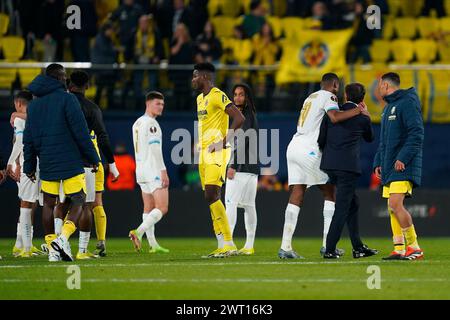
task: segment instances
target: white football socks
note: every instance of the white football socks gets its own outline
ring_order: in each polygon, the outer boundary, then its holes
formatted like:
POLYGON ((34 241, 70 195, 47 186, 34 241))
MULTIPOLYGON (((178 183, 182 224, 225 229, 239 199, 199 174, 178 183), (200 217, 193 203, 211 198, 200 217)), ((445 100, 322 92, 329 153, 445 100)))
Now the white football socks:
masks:
POLYGON ((31 215, 32 209, 30 208, 20 208, 20 231, 22 238, 22 244, 25 251, 28 252, 31 250, 32 245, 31 224, 31 215))
POLYGON ((19 222, 17 223, 17 227, 16 238, 15 247, 19 249, 23 248, 22 236, 21 223, 19 222))
POLYGON ((79 247, 78 252, 81 253, 87 253, 88 251, 88 246, 90 238, 90 232, 86 232, 80 231, 79 234, 79 247))
POLYGON ((227 203, 226 208, 226 212, 230 227, 231 234, 233 235, 237 220, 237 204, 227 203))
POLYGON ((137 232, 139 237, 142 238, 143 234, 152 227, 158 222, 160 221, 163 215, 161 211, 159 209, 155 208, 148 214, 147 215, 141 225, 138 227, 137 232))
POLYGON ((64 221, 63 220, 59 218, 55 218, 54 221, 55 233, 57 236, 61 236, 60 235, 62 231, 62 227, 64 223, 64 221))
POLYGON ((257 221, 257 215, 255 206, 244 206, 244 210, 245 210, 244 216, 246 232, 246 242, 244 248, 247 249, 252 249, 254 246, 254 242, 256 233, 257 221))
MULTIPOLYGON (((153 248, 159 247, 159 245, 157 241, 154 233, 155 229, 155 227, 154 225, 150 227, 145 233, 147 237, 150 247, 153 248)), ((144 213, 142 216, 142 221, 145 221, 146 217, 147 217, 148 213, 144 213)))
POLYGON ((331 224, 335 209, 335 202, 329 201, 325 201, 324 204, 323 215, 324 219, 323 236, 323 242, 322 246, 326 248, 326 242, 329 229, 331 224))
POLYGON ((285 251, 291 251, 292 249, 292 238, 297 224, 298 216, 300 211, 300 207, 297 206, 289 203, 287 206, 285 213, 285 222, 283 231, 283 235, 281 248, 285 251))

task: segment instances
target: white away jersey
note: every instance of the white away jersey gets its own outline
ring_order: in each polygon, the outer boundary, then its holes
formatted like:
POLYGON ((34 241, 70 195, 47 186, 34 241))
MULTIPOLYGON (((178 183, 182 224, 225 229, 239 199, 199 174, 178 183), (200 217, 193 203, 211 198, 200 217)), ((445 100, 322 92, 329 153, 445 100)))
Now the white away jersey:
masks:
POLYGON ((25 125, 26 121, 22 119, 18 118, 15 118, 14 123, 14 129, 15 141, 11 155, 8 164, 14 164, 18 157, 19 158, 19 162, 21 167, 23 168, 24 159, 23 148, 23 136, 25 128, 25 125))
POLYGON ((338 101, 337 97, 331 92, 324 90, 320 90, 308 96, 303 105, 298 123, 296 136, 300 136, 304 139, 317 144, 318 135, 319 137, 321 123, 325 114, 331 110, 339 110, 338 101))
POLYGON ((136 168, 136 178, 138 183, 149 183, 159 179, 161 171, 165 169, 164 164, 159 162, 158 159, 162 158, 162 131, 157 121, 153 118, 147 115, 143 115, 133 124, 133 140, 135 152, 136 168), (158 146, 157 151, 160 154, 155 154, 154 144, 158 146))

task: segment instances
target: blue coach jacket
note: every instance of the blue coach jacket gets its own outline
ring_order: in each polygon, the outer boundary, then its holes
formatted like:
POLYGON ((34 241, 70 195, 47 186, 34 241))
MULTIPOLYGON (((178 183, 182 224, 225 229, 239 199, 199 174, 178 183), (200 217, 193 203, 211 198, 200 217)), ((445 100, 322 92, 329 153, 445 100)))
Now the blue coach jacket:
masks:
POLYGON ((100 160, 90 138, 86 122, 77 98, 72 94, 66 92, 62 83, 51 77, 40 75, 32 81, 28 88, 36 98, 28 105, 26 127, 24 133, 24 173, 29 174, 36 171, 37 156, 39 159, 40 178, 47 181, 63 180, 84 173, 82 154, 92 164, 98 164, 100 160))
POLYGON ((394 181, 410 181, 416 186, 420 186, 421 182, 422 168, 422 155, 424 135, 424 128, 419 99, 415 88, 411 88, 406 90, 399 90, 385 97, 387 104, 384 109, 382 116, 381 125, 380 144, 374 160, 374 169, 380 166, 382 173, 382 180, 383 186, 394 181), (396 160, 399 160, 405 164, 406 169, 402 172, 397 172, 394 167, 396 160))

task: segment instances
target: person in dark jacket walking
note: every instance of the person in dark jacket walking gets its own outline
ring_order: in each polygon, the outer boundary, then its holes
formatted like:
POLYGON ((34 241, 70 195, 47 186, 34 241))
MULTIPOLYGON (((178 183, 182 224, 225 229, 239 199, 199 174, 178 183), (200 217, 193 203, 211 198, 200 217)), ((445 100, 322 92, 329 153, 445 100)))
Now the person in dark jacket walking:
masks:
POLYGON ((24 134, 24 173, 34 182, 38 157, 42 185, 41 189, 44 195, 43 221, 45 236, 49 251, 49 261, 57 261, 61 258, 66 261, 73 261, 68 240, 76 230, 86 195, 86 188, 84 172, 83 157, 87 159, 91 167, 96 171, 99 163, 99 158, 90 137, 86 123, 78 101, 74 95, 67 93, 65 88, 66 76, 64 68, 58 64, 52 64, 47 67, 45 75, 40 75, 33 80, 28 89, 36 98, 29 105, 27 111, 27 119, 24 134), (65 195, 71 199, 72 207, 59 237, 55 235, 53 212, 61 185, 65 195))
POLYGON ((254 243, 257 224, 257 215, 255 202, 257 191, 259 170, 258 151, 258 124, 256 116, 256 110, 252 92, 250 88, 247 84, 236 84, 233 89, 233 101, 243 114, 245 118, 241 133, 237 132, 235 139, 235 146, 233 154, 233 158, 228 168, 226 186, 225 197, 226 211, 229 221, 231 232, 233 234, 237 218, 237 207, 245 209, 246 242, 243 248, 237 252, 241 255, 254 255, 254 243))
MULTIPOLYGON (((318 140, 319 148, 323 151, 320 168, 328 174, 331 183, 336 185, 336 200, 335 211, 326 240, 326 251, 324 255, 324 259, 337 259, 341 257, 336 250, 336 246, 341 236, 345 223, 347 223, 352 244, 354 258, 367 257, 379 253, 363 244, 359 235, 358 217, 359 201, 356 192, 356 185, 361 174, 360 155, 360 148, 361 138, 370 143, 375 139, 370 118, 365 115, 359 115, 355 117, 340 123, 333 124, 326 115, 323 120, 318 140)), ((342 105, 341 110, 349 110, 363 103, 365 92, 364 86, 358 83, 352 83, 345 87, 346 104, 342 105)))
MULTIPOLYGON (((80 230, 80 243, 77 255, 77 260, 90 259, 96 257, 87 250, 90 237, 90 232, 92 224, 92 213, 94 216, 97 238, 98 242, 96 248, 96 253, 102 257, 106 255, 106 246, 105 248, 107 218, 103 207, 102 196, 104 189, 104 171, 102 163, 99 164, 99 169, 94 175, 89 168, 89 161, 83 158, 85 170, 87 193, 86 202, 79 228, 80 230)), ((102 114, 100 107, 85 97, 85 93, 89 86, 89 75, 84 71, 74 71, 70 77, 69 91, 74 94, 79 102, 87 123, 88 130, 91 134, 91 138, 95 146, 100 158, 100 150, 105 157, 114 181, 119 178, 119 172, 116 166, 113 153, 108 134, 105 127, 102 114)), ((55 226, 62 226, 65 217, 71 200, 67 201, 60 201, 55 211, 55 226)))
POLYGON ((388 207, 393 235, 394 251, 385 260, 411 260, 422 259, 424 255, 417 241, 417 237, 411 215, 406 209, 403 204, 406 197, 411 197, 413 189, 421 184, 424 131, 420 102, 415 88, 404 90, 400 89, 400 76, 395 73, 387 73, 380 79, 378 87, 380 94, 387 103, 383 111, 381 123, 380 143, 374 161, 373 167, 376 174, 382 181, 383 186, 383 198, 388 199, 388 207))

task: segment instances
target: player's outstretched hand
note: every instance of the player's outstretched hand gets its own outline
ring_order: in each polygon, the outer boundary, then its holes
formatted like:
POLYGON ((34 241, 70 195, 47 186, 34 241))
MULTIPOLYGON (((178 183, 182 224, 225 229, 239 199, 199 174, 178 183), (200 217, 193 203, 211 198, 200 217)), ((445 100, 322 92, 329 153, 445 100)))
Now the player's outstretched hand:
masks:
POLYGON ((170 184, 170 181, 166 170, 162 170, 161 172, 161 176, 162 186, 164 188, 168 188, 170 184))
POLYGON ((404 163, 399 160, 396 161, 394 166, 396 171, 399 172, 403 172, 405 169, 406 168, 404 163))
POLYGON ((232 168, 228 168, 227 173, 227 177, 229 180, 233 180, 235 178, 236 170, 232 168))
POLYGON ((375 174, 378 179, 381 179, 381 167, 376 167, 375 170, 375 174))
POLYGON ((367 106, 364 101, 362 102, 358 105, 361 110, 361 114, 362 114, 370 118, 370 114, 368 110, 367 106))

